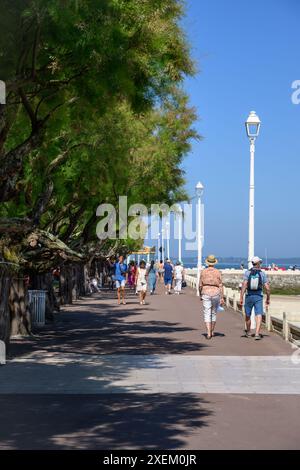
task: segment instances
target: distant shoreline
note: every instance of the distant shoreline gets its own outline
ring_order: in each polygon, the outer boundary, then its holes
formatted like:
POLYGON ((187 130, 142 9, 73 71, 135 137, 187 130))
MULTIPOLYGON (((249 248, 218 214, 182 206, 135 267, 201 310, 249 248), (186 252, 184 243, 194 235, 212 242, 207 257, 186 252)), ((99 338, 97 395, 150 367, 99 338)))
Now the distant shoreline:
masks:
MULTIPOLYGON (((241 265, 242 263, 225 263, 219 262, 217 266, 218 269, 234 269, 239 270, 241 269, 241 265)), ((275 260, 274 262, 278 268, 282 268, 286 270, 289 270, 292 266, 296 266, 299 271, 300 267, 300 259, 298 263, 295 262, 291 263, 277 263, 275 260)), ((187 261, 183 260, 183 264, 185 268, 192 269, 197 269, 197 261, 187 261)), ((246 269, 247 267, 247 263, 246 260, 243 264, 246 269)), ((262 267, 266 267, 264 263, 262 267)), ((272 271, 275 272, 277 271, 272 271)))

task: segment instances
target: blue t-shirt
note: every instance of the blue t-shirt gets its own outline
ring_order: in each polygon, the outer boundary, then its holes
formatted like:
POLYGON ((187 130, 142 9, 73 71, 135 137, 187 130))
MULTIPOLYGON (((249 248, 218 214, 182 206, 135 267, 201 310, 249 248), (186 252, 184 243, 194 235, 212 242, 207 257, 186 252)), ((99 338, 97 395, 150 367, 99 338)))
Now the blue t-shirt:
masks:
POLYGON ((164 275, 165 279, 170 279, 172 278, 173 268, 171 264, 167 263, 165 263, 164 268, 164 275))
POLYGON ((126 263, 119 264, 121 263, 118 262, 114 264, 115 272, 115 280, 120 281, 124 280, 126 272, 127 272, 127 267, 126 263))
MULTIPOLYGON (((269 282, 268 278, 265 272, 261 270, 259 270, 262 282, 262 286, 263 286, 269 282)), ((255 291, 247 290, 247 295, 259 295, 263 296, 263 289, 260 289, 255 291)), ((250 270, 249 270, 245 272, 244 277, 244 281, 246 281, 248 282, 251 272, 250 270)))

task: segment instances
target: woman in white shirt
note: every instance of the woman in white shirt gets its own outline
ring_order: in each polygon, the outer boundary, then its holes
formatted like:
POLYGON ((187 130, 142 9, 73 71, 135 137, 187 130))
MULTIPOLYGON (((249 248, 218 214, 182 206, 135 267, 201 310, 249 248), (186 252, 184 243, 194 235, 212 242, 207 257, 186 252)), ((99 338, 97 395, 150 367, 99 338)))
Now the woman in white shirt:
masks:
POLYGON ((140 299, 140 303, 141 305, 145 305, 145 301, 147 290, 147 276, 146 261, 142 260, 137 270, 136 279, 136 288, 138 293, 139 291, 140 299))
POLYGON ((180 261, 178 261, 174 269, 174 275, 175 285, 174 290, 177 295, 179 295, 182 289, 182 283, 184 279, 184 269, 180 261))

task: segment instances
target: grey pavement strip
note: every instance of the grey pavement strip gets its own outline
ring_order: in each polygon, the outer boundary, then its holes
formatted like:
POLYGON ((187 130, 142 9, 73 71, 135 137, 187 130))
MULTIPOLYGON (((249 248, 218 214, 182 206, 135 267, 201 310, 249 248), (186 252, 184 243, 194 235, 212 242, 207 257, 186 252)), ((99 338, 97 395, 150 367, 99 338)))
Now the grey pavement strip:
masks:
POLYGON ((51 353, 42 350, 28 355, 8 361, 7 366, 0 366, 0 394, 77 394, 132 393, 148 394, 152 393, 239 394, 277 394, 300 395, 300 365, 294 364, 290 356, 203 356, 169 355, 101 355, 51 353))

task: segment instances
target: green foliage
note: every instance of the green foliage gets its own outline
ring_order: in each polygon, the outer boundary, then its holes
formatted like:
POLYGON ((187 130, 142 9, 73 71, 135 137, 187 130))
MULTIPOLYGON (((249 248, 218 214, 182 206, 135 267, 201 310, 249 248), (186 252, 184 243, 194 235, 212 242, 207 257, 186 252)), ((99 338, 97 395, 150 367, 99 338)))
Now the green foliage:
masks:
MULTIPOLYGON (((6 190, 0 193, 0 217, 32 217, 41 229, 45 229, 60 237, 68 244, 85 249, 97 243, 95 210, 101 202, 118 203, 118 195, 127 195, 129 204, 138 202, 147 205, 164 202, 172 204, 186 198, 182 162, 190 147, 191 139, 199 138, 192 126, 196 118, 181 87, 184 77, 194 72, 186 40, 179 24, 183 11, 183 2, 177 0, 2 0, 3 14, 0 19, 0 50, 1 72, 8 85, 8 104, 0 121, 0 160, 6 168, 0 176, 0 182, 6 190), (54 185, 49 191, 49 183, 54 185)), ((128 240, 125 245, 135 248, 136 242, 128 240)))

